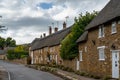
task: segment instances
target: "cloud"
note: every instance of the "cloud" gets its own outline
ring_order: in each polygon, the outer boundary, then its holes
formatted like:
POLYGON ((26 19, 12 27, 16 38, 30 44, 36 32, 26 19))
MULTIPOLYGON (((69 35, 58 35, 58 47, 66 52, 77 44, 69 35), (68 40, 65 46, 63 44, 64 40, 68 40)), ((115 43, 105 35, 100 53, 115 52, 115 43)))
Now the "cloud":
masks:
POLYGON ((13 1, 7 0, 0 0, 0 15, 4 16, 2 17, 4 18, 0 19, 0 23, 1 25, 5 25, 8 29, 9 30, 1 34, 1 36, 6 37, 11 36, 9 37, 13 37, 17 42, 17 44, 25 43, 29 43, 30 42, 36 37, 40 37, 40 35, 46 32, 47 35, 48 33, 48 26, 52 25, 53 21, 54 22, 54 26, 57 26, 57 22, 59 22, 59 29, 62 29, 62 24, 64 20, 65 22, 65 17, 68 16, 69 16, 68 21, 68 26, 72 25, 74 22, 74 17, 79 15, 81 13, 85 13, 86 11, 91 12, 94 10, 99 11, 110 1, 108 0, 11 0, 13 1), (38 4, 43 4, 43 5, 42 6, 38 4), (42 3, 46 3, 44 4, 42 3))

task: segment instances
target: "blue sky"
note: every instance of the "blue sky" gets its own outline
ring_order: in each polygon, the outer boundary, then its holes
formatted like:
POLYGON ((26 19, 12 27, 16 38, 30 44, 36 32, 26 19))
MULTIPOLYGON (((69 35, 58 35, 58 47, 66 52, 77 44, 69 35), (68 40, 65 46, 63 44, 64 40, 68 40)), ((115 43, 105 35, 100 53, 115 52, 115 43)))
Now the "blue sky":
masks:
POLYGON ((43 33, 46 33, 48 36, 48 26, 52 26, 53 29, 52 23, 54 23, 54 26, 57 26, 57 22, 59 22, 59 26, 58 27, 60 31, 62 29, 62 25, 65 20, 65 17, 68 16, 69 16, 67 23, 68 27, 74 23, 74 18, 80 14, 81 13, 85 13, 86 11, 91 12, 94 10, 99 11, 111 0, 0 0, 0 16, 2 16, 2 19, 0 19, 0 24, 1 24, 7 27, 8 29, 5 33, 1 33, 0 36, 5 37, 11 37, 16 40, 17 44, 29 43, 32 42, 33 39, 37 37, 37 38, 41 36, 39 35, 43 35, 43 33))
POLYGON ((44 3, 40 3, 38 6, 44 9, 47 9, 52 8, 53 4, 52 3, 48 3, 42 2, 44 3))

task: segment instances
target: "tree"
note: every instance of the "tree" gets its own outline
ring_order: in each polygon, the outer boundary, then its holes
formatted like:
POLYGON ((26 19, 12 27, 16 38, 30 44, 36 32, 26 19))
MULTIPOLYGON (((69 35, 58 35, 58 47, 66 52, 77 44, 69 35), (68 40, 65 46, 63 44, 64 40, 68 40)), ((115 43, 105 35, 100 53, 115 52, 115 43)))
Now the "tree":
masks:
POLYGON ((5 43, 5 39, 1 37, 0 38, 0 48, 3 49, 4 49, 5 43))
POLYGON ((0 37, 0 48, 3 49, 4 49, 5 45, 7 47, 15 47, 16 45, 16 41, 10 37, 7 38, 7 39, 0 37))
POLYGON ((6 47, 15 47, 16 45, 16 41, 10 37, 8 37, 5 42, 6 42, 5 45, 6 43, 6 47))
POLYGON ((62 58, 63 59, 67 60, 71 60, 75 58, 78 54, 79 53, 78 50, 78 46, 76 42, 77 39, 81 36, 84 31, 85 28, 97 14, 98 13, 94 11, 93 13, 86 12, 86 14, 84 15, 80 14, 78 18, 75 18, 74 22, 75 20, 75 22, 73 26, 70 34, 61 42, 61 46, 60 55, 62 58))
POLYGON ((16 51, 24 51, 24 46, 20 45, 16 47, 15 50, 16 51))

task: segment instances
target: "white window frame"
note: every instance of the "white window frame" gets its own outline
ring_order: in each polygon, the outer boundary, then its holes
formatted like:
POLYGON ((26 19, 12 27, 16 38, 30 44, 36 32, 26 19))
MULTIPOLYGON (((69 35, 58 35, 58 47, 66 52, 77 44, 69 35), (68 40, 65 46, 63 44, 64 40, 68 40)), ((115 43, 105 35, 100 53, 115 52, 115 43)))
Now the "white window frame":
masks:
POLYGON ((101 47, 97 47, 99 56, 99 60, 102 61, 106 60, 105 59, 105 46, 99 46, 101 47), (100 50, 103 50, 103 52, 100 52, 100 50))
POLYGON ((53 56, 51 54, 50 56, 50 60, 53 60, 53 56))
POLYGON ((82 53, 83 55, 82 51, 79 51, 79 60, 82 61, 83 61, 83 56, 82 53))
POLYGON ((116 22, 112 22, 111 29, 111 34, 113 34, 117 33, 117 23, 116 22))
POLYGON ((98 39, 99 38, 105 37, 104 29, 104 25, 100 26, 99 25, 99 30, 98 37, 99 35, 98 39))

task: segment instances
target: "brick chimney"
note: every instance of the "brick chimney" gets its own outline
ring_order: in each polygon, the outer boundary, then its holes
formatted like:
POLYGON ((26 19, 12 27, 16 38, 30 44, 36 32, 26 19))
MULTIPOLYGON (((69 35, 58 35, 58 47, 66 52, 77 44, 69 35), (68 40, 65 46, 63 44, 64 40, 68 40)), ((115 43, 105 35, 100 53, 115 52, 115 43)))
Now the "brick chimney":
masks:
POLYGON ((50 25, 49 27, 49 35, 53 34, 52 33, 52 29, 50 25))
POLYGON ((63 29, 67 28, 66 27, 66 22, 64 22, 63 25, 63 29))
POLYGON ((43 33, 43 36, 46 37, 46 33, 43 33))
POLYGON ((54 29, 54 33, 55 33, 59 30, 58 29, 56 26, 54 29))

